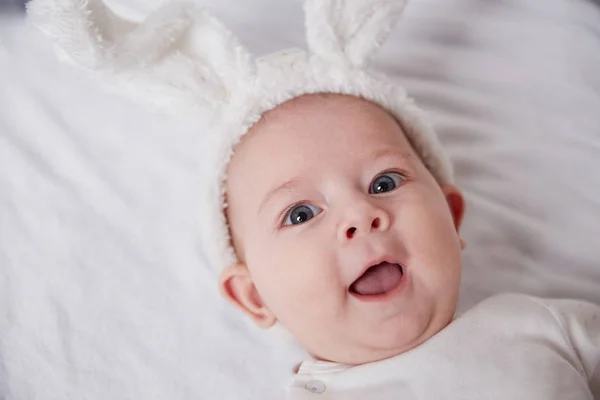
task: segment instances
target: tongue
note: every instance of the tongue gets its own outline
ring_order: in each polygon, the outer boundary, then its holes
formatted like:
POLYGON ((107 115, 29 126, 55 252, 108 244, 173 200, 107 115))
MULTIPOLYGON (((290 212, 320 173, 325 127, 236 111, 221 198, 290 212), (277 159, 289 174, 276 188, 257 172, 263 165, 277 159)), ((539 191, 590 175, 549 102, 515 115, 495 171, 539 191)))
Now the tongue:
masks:
POLYGON ((387 292, 396 286, 402 277, 402 273, 399 265, 395 264, 390 264, 385 262, 370 268, 359 278, 351 285, 350 289, 360 295, 375 295, 382 294, 387 292))

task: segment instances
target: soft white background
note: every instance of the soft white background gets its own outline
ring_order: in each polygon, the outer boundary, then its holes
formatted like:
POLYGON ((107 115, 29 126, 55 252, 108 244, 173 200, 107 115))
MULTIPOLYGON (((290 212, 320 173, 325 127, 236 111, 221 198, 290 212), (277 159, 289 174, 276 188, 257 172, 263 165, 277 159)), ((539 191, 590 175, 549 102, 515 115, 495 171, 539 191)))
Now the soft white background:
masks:
MULTIPOLYGON (((301 353, 275 336, 256 330, 219 298, 214 278, 205 270, 197 233, 202 150, 201 130, 154 116, 121 99, 103 93, 80 72, 56 61, 46 40, 22 24, 19 18, 0 18, 0 346, 0 399, 55 399, 261 399, 264 392, 279 386, 301 353)), ((465 190, 469 208, 463 233, 469 244, 464 255, 462 310, 495 292, 518 291, 546 296, 579 297, 600 303, 600 42, 600 5, 590 0, 415 0, 377 60, 379 66, 402 81, 433 117, 456 166, 458 184, 465 190)), ((303 45, 303 18, 299 1, 285 0, 222 1, 208 0, 202 2, 226 21, 256 54, 303 45)), ((152 9, 156 1, 109 0, 121 12, 135 19, 152 9)))

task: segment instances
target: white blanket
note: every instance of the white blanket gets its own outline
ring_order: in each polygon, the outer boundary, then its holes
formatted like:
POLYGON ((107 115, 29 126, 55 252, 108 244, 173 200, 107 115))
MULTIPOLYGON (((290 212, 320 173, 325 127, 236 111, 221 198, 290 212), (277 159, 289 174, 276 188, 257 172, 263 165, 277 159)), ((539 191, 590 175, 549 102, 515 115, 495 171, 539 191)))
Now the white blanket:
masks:
MULTIPOLYGON (((200 171, 201 145, 196 128, 155 116, 119 98, 103 93, 79 71, 56 61, 47 41, 16 18, 0 19, 0 335, 0 399, 112 399, 260 399, 262 392, 280 384, 302 352, 273 334, 258 331, 219 298, 214 277, 205 270, 197 234, 199 200, 196 176, 200 171)), ((494 293, 510 290, 545 296, 575 297, 600 302, 600 97, 600 6, 589 0, 456 0, 418 0, 409 5, 405 18, 378 59, 379 66, 402 81, 432 115, 456 165, 458 182, 466 194, 469 206, 464 233, 468 246, 465 253, 461 310, 494 293)), ((304 44, 299 1, 258 0, 246 2, 214 1, 204 2, 258 53, 304 44)), ((130 4, 121 4, 121 10, 144 12, 130 4)))

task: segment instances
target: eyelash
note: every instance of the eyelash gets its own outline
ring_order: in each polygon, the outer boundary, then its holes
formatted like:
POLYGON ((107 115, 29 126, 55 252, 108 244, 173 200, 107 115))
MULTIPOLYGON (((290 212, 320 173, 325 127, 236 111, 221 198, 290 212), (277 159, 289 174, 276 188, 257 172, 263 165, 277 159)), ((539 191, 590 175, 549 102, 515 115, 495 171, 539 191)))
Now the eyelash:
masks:
POLYGON ((397 190, 400 186, 402 186, 407 182, 408 178, 406 173, 397 170, 391 169, 393 170, 385 170, 379 173, 372 178, 367 189, 368 193, 372 195, 380 195, 380 193, 370 193, 371 187, 374 183, 376 181, 380 178, 386 175, 394 174, 399 176, 402 180, 389 192, 397 190))
POLYGON ((384 170, 375 175, 371 181, 371 182, 381 176, 386 174, 393 173, 399 174, 405 180, 403 181, 407 181, 409 180, 409 176, 405 171, 397 169, 391 169, 387 170, 384 170))
POLYGON ((281 228, 286 228, 290 227, 284 224, 289 215, 292 211, 295 208, 303 204, 307 203, 311 204, 313 203, 307 200, 302 200, 294 203, 287 207, 279 218, 277 222, 277 226, 281 228))
POLYGON ((285 209, 281 215, 277 220, 277 227, 278 229, 282 229, 289 228, 296 225, 286 225, 285 223, 288 218, 289 217, 291 212, 297 207, 304 204, 309 204, 314 206, 317 207, 312 201, 306 200, 301 200, 292 204, 285 209))

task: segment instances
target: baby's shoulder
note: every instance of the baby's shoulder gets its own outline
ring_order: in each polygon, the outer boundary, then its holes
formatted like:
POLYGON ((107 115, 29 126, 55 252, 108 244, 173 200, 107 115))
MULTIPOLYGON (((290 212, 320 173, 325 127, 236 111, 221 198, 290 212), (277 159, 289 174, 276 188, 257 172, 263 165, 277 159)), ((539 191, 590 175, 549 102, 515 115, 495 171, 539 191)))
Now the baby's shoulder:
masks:
POLYGON ((476 321, 486 321, 501 326, 508 327, 513 324, 517 324, 521 327, 524 322, 528 325, 534 324, 539 327, 540 324, 547 324, 556 325, 556 317, 553 311, 553 300, 517 293, 503 293, 488 298, 479 303, 464 313, 460 318, 476 321))
POLYGON ((533 330, 552 328, 563 330, 568 320, 591 316, 596 317, 600 309, 597 305, 580 300, 566 299, 553 299, 515 293, 503 293, 489 298, 481 302, 466 312, 461 318, 473 321, 485 321, 495 326, 503 327, 508 329, 533 330))
POLYGON ((537 311, 540 309, 547 309, 544 303, 547 299, 519 293, 512 293, 508 292, 491 296, 480 302, 465 313, 488 311, 492 310, 500 312, 507 311, 515 311, 522 310, 537 311))

